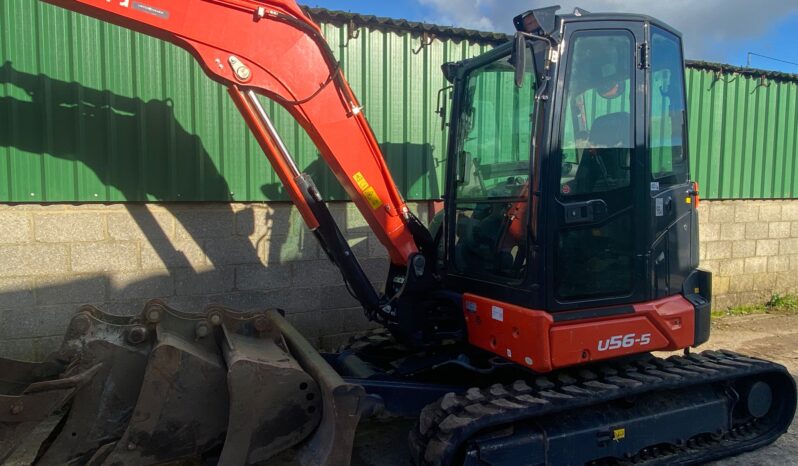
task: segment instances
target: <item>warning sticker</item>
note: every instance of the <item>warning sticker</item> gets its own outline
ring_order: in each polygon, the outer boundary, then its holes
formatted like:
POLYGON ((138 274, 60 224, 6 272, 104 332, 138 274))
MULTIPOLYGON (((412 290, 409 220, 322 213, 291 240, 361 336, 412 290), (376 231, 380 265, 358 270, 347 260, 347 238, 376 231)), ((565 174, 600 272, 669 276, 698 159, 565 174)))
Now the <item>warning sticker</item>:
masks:
POLYGON ((368 202, 372 209, 376 209, 380 208, 383 204, 380 198, 376 192, 373 187, 369 187, 362 192, 364 196, 368 202))
POLYGON ((372 209, 377 209, 383 206, 383 203, 376 191, 373 187, 371 187, 361 172, 357 172, 353 177, 353 179, 363 193, 364 198, 367 200, 372 209))
POLYGON ((364 191, 369 188, 370 185, 368 183, 362 173, 358 172, 352 177, 361 190, 364 191))

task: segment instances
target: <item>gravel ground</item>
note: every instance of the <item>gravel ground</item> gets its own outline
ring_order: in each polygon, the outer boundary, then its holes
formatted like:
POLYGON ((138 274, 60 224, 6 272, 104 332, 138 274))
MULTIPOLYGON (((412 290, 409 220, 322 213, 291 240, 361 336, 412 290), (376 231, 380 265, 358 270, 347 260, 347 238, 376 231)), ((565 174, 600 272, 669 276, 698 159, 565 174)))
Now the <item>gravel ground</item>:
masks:
MULTIPOLYGON (((712 340, 702 349, 718 349, 723 348, 777 362, 787 367, 794 377, 798 377, 798 316, 760 315, 729 317, 718 320, 713 326, 712 340)), ((798 422, 794 421, 788 432, 771 445, 753 452, 714 463, 710 466, 789 465, 798 465, 798 422)))
MULTIPOLYGON (((752 315, 753 316, 727 317, 714 322, 711 341, 698 350, 715 349, 727 349, 777 362, 786 366, 794 376, 798 376, 798 316, 752 315)), ((359 431, 353 462, 353 466, 401 466, 407 464, 408 453, 406 449, 407 433, 412 426, 412 422, 386 424, 359 431)), ((789 431, 773 444, 757 451, 713 463, 708 466, 733 466, 798 465, 798 423, 794 422, 789 431)))

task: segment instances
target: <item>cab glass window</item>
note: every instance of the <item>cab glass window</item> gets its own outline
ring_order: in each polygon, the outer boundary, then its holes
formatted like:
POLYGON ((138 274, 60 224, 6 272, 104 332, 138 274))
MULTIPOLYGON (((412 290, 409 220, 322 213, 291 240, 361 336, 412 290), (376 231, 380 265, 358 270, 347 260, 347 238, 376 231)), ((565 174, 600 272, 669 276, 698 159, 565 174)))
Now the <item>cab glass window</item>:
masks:
POLYGON ((453 262, 458 274, 507 283, 515 282, 524 277, 527 257, 528 213, 532 120, 535 98, 535 82, 531 52, 527 50, 527 70, 525 84, 520 88, 516 86, 512 57, 505 57, 471 72, 467 79, 464 104, 459 117, 456 204, 455 258, 453 262))
POLYGON ((682 184, 688 181, 688 168, 686 154, 684 147, 685 136, 685 103, 681 47, 677 37, 657 27, 651 27, 651 78, 650 107, 651 111, 650 134, 651 173, 653 181, 665 185, 682 184))
POLYGON ((633 146, 633 121, 630 115, 633 91, 631 85, 634 69, 632 60, 634 39, 630 33, 624 31, 610 32, 588 32, 574 34, 571 49, 571 59, 566 78, 565 100, 561 134, 562 166, 560 178, 560 192, 563 197, 594 194, 629 187, 631 178, 630 161, 633 146))

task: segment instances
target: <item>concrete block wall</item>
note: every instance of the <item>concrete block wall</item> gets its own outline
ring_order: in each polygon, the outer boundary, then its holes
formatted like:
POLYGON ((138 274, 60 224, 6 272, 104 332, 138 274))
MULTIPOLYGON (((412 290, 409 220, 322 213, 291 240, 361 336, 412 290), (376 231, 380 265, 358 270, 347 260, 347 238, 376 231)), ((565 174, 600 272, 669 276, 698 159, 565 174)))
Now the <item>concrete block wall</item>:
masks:
POLYGON ((732 201, 702 201, 699 208, 701 266, 713 273, 713 308, 722 309, 742 305, 763 303, 770 299, 773 294, 798 293, 798 200, 736 200, 732 201))
MULTIPOLYGON (((217 303, 244 310, 280 307, 287 311, 289 319, 315 344, 329 348, 370 325, 343 285, 339 272, 328 262, 292 205, 281 203, 263 204, 26 205, 0 205, 0 352, 2 356, 37 360, 58 346, 68 321, 80 304, 93 304, 116 314, 137 314, 148 299, 161 298, 182 311, 201 311, 208 304, 217 303)), ((766 302, 773 293, 798 292, 798 200, 792 201, 702 201, 700 209, 701 265, 714 273, 715 308, 766 302)), ((381 288, 388 265, 384 250, 351 203, 336 203, 330 207, 368 273, 381 288)), ((412 206, 423 220, 428 218, 426 202, 412 206)))
MULTIPOLYGON (((161 298, 180 311, 202 311, 210 302, 241 310, 283 308, 295 326, 315 344, 330 347, 369 325, 356 301, 347 293, 338 270, 331 265, 291 204, 262 204, 98 205, 0 205, 0 356, 37 360, 56 348, 71 316, 81 304, 93 304, 115 314, 136 315, 148 299, 161 298)), ((330 207, 370 277, 382 288, 389 263, 382 247, 351 203, 333 203, 330 207)), ((426 203, 413 207, 424 219, 426 203)))

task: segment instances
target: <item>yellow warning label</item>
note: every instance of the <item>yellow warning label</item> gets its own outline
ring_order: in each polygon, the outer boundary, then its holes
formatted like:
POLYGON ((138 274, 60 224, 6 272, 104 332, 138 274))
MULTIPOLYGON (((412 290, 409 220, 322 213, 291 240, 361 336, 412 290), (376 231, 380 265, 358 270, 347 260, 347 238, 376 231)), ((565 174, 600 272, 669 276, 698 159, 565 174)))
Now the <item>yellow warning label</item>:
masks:
POLYGON ((619 429, 615 429, 613 432, 613 440, 615 441, 619 441, 625 438, 625 428, 621 428, 619 429))
POLYGON ((687 197, 686 199, 685 197, 685 202, 688 204, 692 204, 692 199, 691 197, 687 197))
POLYGON ((369 188, 369 184, 366 180, 362 173, 358 172, 352 177, 362 191, 364 191, 369 188))
POLYGON ((371 187, 361 172, 358 172, 353 175, 353 179, 356 183, 363 193, 364 197, 372 208, 373 209, 377 209, 383 206, 383 203, 379 196, 373 187, 371 187))
POLYGON ((373 187, 367 187, 363 192, 364 197, 365 197, 372 209, 377 209, 382 207, 383 203, 380 198, 376 192, 373 187))

